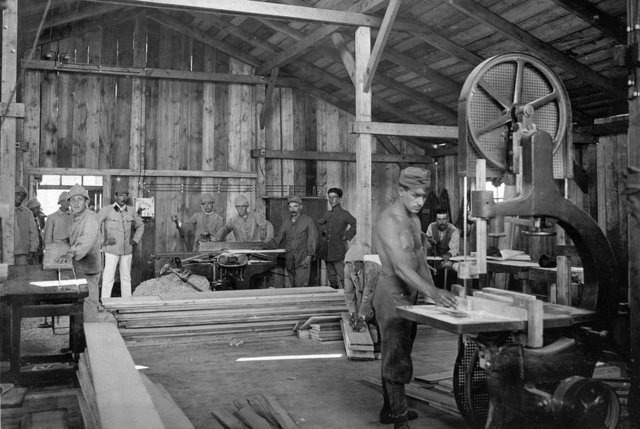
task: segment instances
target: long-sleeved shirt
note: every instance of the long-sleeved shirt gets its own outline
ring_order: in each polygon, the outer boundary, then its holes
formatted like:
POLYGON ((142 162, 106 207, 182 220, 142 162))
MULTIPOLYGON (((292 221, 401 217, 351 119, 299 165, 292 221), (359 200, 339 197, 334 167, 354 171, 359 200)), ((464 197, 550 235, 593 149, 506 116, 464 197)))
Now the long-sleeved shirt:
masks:
POLYGON ((197 250, 198 246, 198 242, 202 233, 209 233, 214 236, 223 225, 224 223, 223 218, 215 212, 205 213, 203 210, 192 215, 188 222, 189 228, 194 235, 193 251, 197 250))
POLYGON ((285 267, 290 271, 301 265, 304 260, 309 256, 314 256, 317 243, 317 235, 316 226, 313 220, 308 216, 304 214, 300 214, 295 218, 286 218, 280 227, 277 235, 274 240, 277 247, 281 247, 286 250, 285 257, 285 267))
POLYGON ((426 233, 427 237, 436 243, 435 247, 436 255, 441 256, 447 253, 449 253, 451 257, 457 256, 459 252, 459 246, 460 234, 458 229, 450 223, 448 225, 446 231, 441 231, 439 230, 436 222, 432 222, 429 226, 426 233))
POLYGON ((247 242, 270 241, 273 237, 273 232, 271 233, 271 237, 267 237, 267 226, 266 222, 260 220, 259 216, 253 212, 248 212, 245 218, 238 215, 233 217, 214 234, 214 241, 221 241, 225 239, 230 232, 233 232, 236 241, 241 242, 247 242))
POLYGON ((99 234, 100 226, 98 214, 86 208, 83 212, 77 215, 74 214, 70 234, 70 248, 69 252, 73 253, 73 264, 77 274, 98 274, 101 270, 100 243, 99 234))
POLYGON ((60 209, 47 217, 44 230, 44 237, 45 249, 48 244, 55 242, 69 243, 70 232, 73 219, 72 213, 68 212, 64 212, 60 209))
POLYGON ((347 250, 347 241, 352 239, 356 234, 356 219, 346 210, 345 210, 338 204, 330 210, 325 213, 318 222, 319 226, 319 242, 318 257, 327 261, 343 261, 347 250))
POLYGON ((382 270, 381 264, 371 261, 364 261, 364 267, 360 272, 356 272, 355 265, 352 261, 345 263, 344 293, 345 301, 348 311, 365 317, 365 320, 370 320, 373 316, 374 312, 373 307, 373 298, 378 278, 382 270))
POLYGON ((31 252, 37 252, 39 245, 39 239, 37 225, 34 219, 33 213, 28 209, 22 205, 18 207, 15 207, 14 214, 15 218, 14 223, 14 255, 25 255, 31 252))
POLYGON ((130 242, 131 236, 136 244, 140 242, 144 229, 144 224, 141 218, 132 207, 128 206, 120 207, 116 202, 112 205, 106 206, 99 212, 99 220, 105 241, 111 239, 115 239, 115 244, 111 245, 103 245, 103 250, 107 253, 118 255, 127 255, 133 253, 133 248, 130 242), (132 237, 132 229, 135 230, 132 237))

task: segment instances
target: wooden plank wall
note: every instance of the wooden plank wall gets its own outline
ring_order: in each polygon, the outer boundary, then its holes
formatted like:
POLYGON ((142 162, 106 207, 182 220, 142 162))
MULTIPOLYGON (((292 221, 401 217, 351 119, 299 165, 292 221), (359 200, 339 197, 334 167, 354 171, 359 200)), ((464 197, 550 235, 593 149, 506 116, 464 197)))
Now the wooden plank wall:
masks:
MULTIPOLYGON (((257 192, 269 196, 285 196, 292 192, 325 199, 328 187, 342 187, 345 193, 343 206, 355 214, 355 163, 288 160, 255 160, 249 150, 262 147, 275 150, 354 152, 356 137, 348 131, 352 115, 296 89, 279 87, 274 91, 271 112, 262 131, 259 126, 259 118, 264 102, 265 85, 251 85, 136 78, 124 76, 35 71, 29 70, 26 75, 24 92, 30 114, 25 121, 25 138, 29 139, 30 154, 24 157, 25 168, 54 167, 140 170, 139 177, 105 177, 105 204, 112 201, 111 190, 117 181, 127 181, 132 198, 142 196, 156 198, 156 217, 147 221, 142 243, 135 256, 139 272, 134 274, 134 282, 153 276, 154 265, 145 263, 151 253, 191 250, 189 245, 181 240, 170 218, 175 214, 184 222, 200 208, 200 192, 212 192, 216 200, 215 211, 227 218, 236 214, 233 201, 240 192, 248 196, 254 208, 264 215, 264 200, 255 201, 257 192), (258 176, 265 189, 256 189, 256 179, 167 177, 145 177, 147 170, 187 170, 255 172, 260 168, 258 176)), ((133 66, 189 71, 209 71, 222 73, 253 74, 254 69, 207 45, 172 31, 133 19, 129 21, 42 46, 42 52, 68 53, 72 62, 126 67, 133 66)), ((372 174, 374 219, 395 197, 399 167, 394 164, 374 164, 372 174)), ((398 138, 392 138, 401 153, 421 154, 425 153, 398 138)), ((382 148, 374 147, 372 152, 382 152, 382 148)))

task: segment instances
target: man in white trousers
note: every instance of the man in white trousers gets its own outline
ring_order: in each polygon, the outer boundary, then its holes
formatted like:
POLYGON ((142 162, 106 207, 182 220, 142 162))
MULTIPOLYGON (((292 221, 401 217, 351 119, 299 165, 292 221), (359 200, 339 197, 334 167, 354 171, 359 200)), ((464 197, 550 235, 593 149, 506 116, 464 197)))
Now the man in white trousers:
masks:
POLYGON ((102 233, 104 239, 102 247, 104 255, 104 264, 102 284, 101 299, 111 297, 114 282, 116 267, 119 265, 121 297, 131 296, 131 268, 133 248, 139 244, 143 234, 144 226, 142 219, 135 211, 133 207, 126 205, 130 194, 125 182, 115 186, 115 202, 102 208, 99 213, 99 217, 102 233))

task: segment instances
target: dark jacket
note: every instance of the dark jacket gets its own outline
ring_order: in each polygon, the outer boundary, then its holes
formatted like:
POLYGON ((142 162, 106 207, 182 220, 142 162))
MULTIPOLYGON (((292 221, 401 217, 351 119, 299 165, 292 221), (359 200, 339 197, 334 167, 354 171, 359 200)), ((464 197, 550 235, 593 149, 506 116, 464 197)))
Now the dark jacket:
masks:
POLYGON ((343 209, 340 204, 325 213, 318 222, 319 226, 319 235, 318 258, 331 262, 334 261, 343 261, 347 250, 347 241, 351 240, 356 234, 356 220, 348 211, 343 209))
POLYGON ((317 243, 317 235, 316 226, 312 218, 304 214, 300 214, 294 222, 289 218, 285 219, 279 230, 277 235, 273 242, 275 246, 284 248, 286 251, 285 256, 286 264, 286 268, 291 271, 300 266, 307 256, 315 256, 315 251, 317 243))

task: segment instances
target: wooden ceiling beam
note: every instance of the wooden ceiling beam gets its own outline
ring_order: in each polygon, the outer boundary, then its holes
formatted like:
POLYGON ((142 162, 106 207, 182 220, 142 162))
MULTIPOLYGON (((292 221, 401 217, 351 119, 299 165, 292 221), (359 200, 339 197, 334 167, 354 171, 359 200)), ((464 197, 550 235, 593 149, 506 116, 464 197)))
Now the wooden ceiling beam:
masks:
POLYGON ((608 14, 590 3, 583 0, 552 0, 553 2, 587 22, 593 27, 601 31, 604 35, 609 37, 621 44, 627 44, 626 23, 614 16, 608 14))
POLYGON ((626 88, 622 85, 617 85, 609 79, 596 72, 592 69, 560 51, 549 44, 539 39, 473 0, 446 0, 451 6, 461 11, 475 20, 479 21, 530 49, 544 59, 562 68, 609 95, 622 99, 626 98, 626 88))
MULTIPOLYGON (((323 39, 329 36, 340 27, 336 25, 327 25, 322 27, 311 33, 294 45, 283 51, 267 62, 256 70, 256 74, 265 74, 274 67, 281 67, 286 64, 301 56, 317 43, 323 39)), ((362 0, 349 8, 347 11, 364 13, 372 10, 376 10, 389 0, 362 0)))
POLYGON ((426 138, 449 139, 458 140, 458 126, 440 126, 417 124, 406 124, 379 122, 353 122, 350 127, 350 133, 361 133, 380 135, 386 135, 415 137, 426 138))
POLYGON ((382 24, 376 38, 365 72, 363 87, 363 92, 369 92, 380 61, 397 14, 401 4, 401 0, 390 0, 389 4, 385 12, 382 24))
POLYGON ((117 4, 131 6, 159 8, 192 12, 205 12, 238 15, 260 16, 271 18, 296 20, 353 26, 380 27, 382 20, 377 17, 351 11, 341 11, 308 7, 294 6, 275 3, 249 0, 217 0, 213 1, 207 0, 87 0, 92 2, 117 4))
POLYGON ((434 47, 447 54, 473 66, 480 64, 484 59, 472 52, 456 44, 444 36, 434 29, 425 24, 425 31, 418 33, 413 32, 411 35, 416 38, 434 47))
POLYGON ((332 40, 336 49, 340 55, 343 64, 351 80, 354 85, 356 84, 355 77, 355 60, 352 55, 347 46, 342 34, 338 32, 331 34, 332 40))

